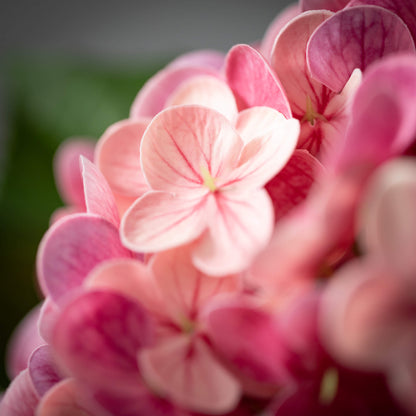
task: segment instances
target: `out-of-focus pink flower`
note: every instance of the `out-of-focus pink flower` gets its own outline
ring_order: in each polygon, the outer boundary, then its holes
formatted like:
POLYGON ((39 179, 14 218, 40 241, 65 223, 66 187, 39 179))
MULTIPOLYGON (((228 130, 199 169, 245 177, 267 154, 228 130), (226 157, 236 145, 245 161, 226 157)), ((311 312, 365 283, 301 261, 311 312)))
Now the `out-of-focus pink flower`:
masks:
POLYGON ((122 221, 121 232, 123 243, 133 251, 152 252, 173 248, 200 238, 193 253, 193 262, 206 273, 219 275, 237 271, 245 267, 256 252, 268 242, 273 226, 273 216, 271 202, 263 186, 284 166, 294 150, 298 133, 298 122, 292 119, 287 120, 274 110, 265 107, 253 108, 239 114, 235 130, 227 119, 216 111, 201 106, 177 106, 165 110, 153 119, 142 140, 141 157, 143 172, 152 190, 136 201, 127 212, 122 221))

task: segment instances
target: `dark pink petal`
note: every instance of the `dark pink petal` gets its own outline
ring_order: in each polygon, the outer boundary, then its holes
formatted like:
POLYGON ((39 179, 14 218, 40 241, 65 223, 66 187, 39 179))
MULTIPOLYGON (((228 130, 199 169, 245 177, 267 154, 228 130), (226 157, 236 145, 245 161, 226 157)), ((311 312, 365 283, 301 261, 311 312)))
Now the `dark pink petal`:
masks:
POLYGON ((74 379, 65 379, 47 392, 40 402, 37 411, 36 416, 96 416, 87 409, 82 402, 81 395, 79 391, 79 387, 74 379))
POLYGON ((0 414, 6 416, 33 416, 37 406, 39 399, 38 395, 36 393, 27 369, 18 374, 6 391, 0 402, 0 414))
POLYGON ((166 106, 181 105, 202 105, 216 110, 222 114, 230 120, 233 120, 237 113, 237 105, 233 93, 224 80, 211 76, 199 76, 197 77, 193 77, 189 80, 181 84, 169 99, 166 106))
POLYGON ((8 344, 6 362, 8 375, 11 380, 18 375, 21 371, 27 368, 29 358, 32 352, 39 346, 45 343, 39 333, 38 322, 40 311, 40 306, 37 306, 27 314, 14 331, 8 344))
POLYGON ((109 127, 101 137, 97 144, 95 155, 95 160, 97 165, 107 180, 110 186, 115 193, 127 196, 138 197, 148 190, 148 185, 142 173, 140 163, 140 145, 142 136, 151 119, 143 118, 135 120, 124 120, 116 123, 109 127))
POLYGON ((324 9, 329 10, 335 12, 344 8, 348 4, 349 0, 300 0, 300 6, 302 11, 313 10, 320 10, 324 9))
POLYGON ((309 41, 307 51, 308 62, 311 73, 314 78, 334 91, 341 91, 355 68, 359 68, 363 71, 373 62, 389 54, 400 52, 414 52, 415 48, 410 32, 400 18, 388 10, 374 6, 364 6, 348 8, 335 14, 323 24, 314 32, 309 41))
POLYGON ((173 60, 168 66, 169 68, 188 67, 196 67, 214 69, 212 70, 220 71, 223 66, 225 57, 224 53, 219 51, 211 50, 195 50, 181 55, 173 60))
POLYGON ((135 119, 145 117, 153 117, 163 109, 169 96, 179 87, 181 83, 195 76, 204 75, 209 75, 216 76, 217 71, 207 68, 195 66, 188 67, 180 65, 176 66, 164 68, 146 82, 138 94, 133 103, 130 112, 130 117, 135 119))
POLYGON ((236 292, 239 287, 239 281, 238 277, 234 275, 224 276, 220 279, 216 279, 200 272, 192 263, 191 253, 193 247, 186 246, 156 254, 151 261, 151 267, 154 277, 163 300, 163 305, 167 310, 170 318, 180 325, 185 325, 190 321, 198 319, 200 310, 213 298, 221 293, 236 292))
POLYGON ((49 345, 42 345, 33 352, 30 358, 28 368, 35 389, 40 398, 51 388, 61 380, 58 369, 54 362, 51 349, 49 345))
POLYGON ((93 163, 81 156, 81 160, 80 161, 84 186, 85 201, 87 212, 90 214, 95 214, 103 218, 118 227, 120 222, 117 208, 113 194, 108 184, 102 174, 93 163))
POLYGON ((336 170, 347 170, 358 165, 367 166, 367 170, 374 167, 392 156, 402 153, 410 146, 416 135, 416 119, 414 115, 416 111, 416 57, 412 55, 399 55, 386 58, 369 68, 364 77, 361 85, 356 92, 352 105, 352 122, 347 132, 345 142, 339 152, 338 159, 334 158, 336 170))
POLYGON ((267 183, 265 187, 273 202, 275 217, 275 222, 284 216, 303 201, 304 201, 308 194, 317 177, 319 178, 323 173, 323 167, 318 160, 305 150, 296 150, 293 154, 289 161, 281 171, 271 180, 267 183))
POLYGON ((274 221, 272 203, 267 193, 263 188, 246 193, 238 193, 226 192, 218 195, 216 199, 218 212, 214 220, 209 223, 209 229, 201 238, 193 254, 193 261, 197 268, 209 275, 221 276, 226 274, 240 272, 250 264, 256 254, 266 246, 272 234, 274 221))
POLYGON ((102 218, 88 214, 78 214, 65 218, 52 226, 44 236, 40 245, 37 258, 37 271, 40 284, 44 293, 50 295, 52 299, 56 300, 70 290, 80 286, 85 277, 93 268, 104 260, 121 257, 131 257, 131 253, 121 245, 118 229, 112 224, 102 218))
POLYGON ((275 109, 280 112, 287 118, 291 117, 291 113, 290 106, 279 80, 276 77, 272 69, 260 53, 248 45, 235 45, 229 52, 227 56, 225 69, 227 82, 234 93, 240 110, 250 107, 257 106, 267 106, 275 109))
POLYGON ((270 61, 271 54, 272 52, 276 37, 287 23, 294 18, 301 12, 300 7, 297 3, 292 3, 281 11, 271 23, 268 27, 260 45, 260 51, 266 59, 268 61, 270 61))
POLYGON ((159 192, 149 192, 135 202, 123 217, 120 230, 123 244, 135 251, 146 253, 168 249, 187 243, 199 237, 215 213, 215 203, 211 194, 202 195, 197 192, 195 198, 182 198, 171 193, 159 192))
POLYGON ((74 205, 81 208, 85 207, 83 185, 79 163, 79 159, 81 155, 90 160, 93 160, 94 150, 94 142, 84 139, 77 139, 69 139, 62 143, 56 153, 54 160, 54 170, 56 183, 59 193, 66 204, 70 205, 74 205))
POLYGON ((169 108, 158 114, 151 122, 143 137, 141 147, 141 156, 143 172, 152 189, 171 192, 179 192, 194 195, 196 189, 203 187, 204 177, 207 173, 214 179, 228 176, 230 172, 237 164, 243 143, 241 139, 229 121, 222 115, 216 111, 202 106, 178 106, 169 108))
POLYGON ((222 414, 234 409, 240 399, 241 389, 239 383, 219 362, 215 357, 211 349, 204 340, 190 335, 180 335, 165 340, 161 345, 142 351, 140 355, 140 363, 144 378, 155 388, 181 406, 187 409, 208 414, 222 414))
POLYGON ((207 333, 216 351, 228 362, 237 373, 261 383, 271 383, 277 385, 288 381, 287 362, 288 358, 287 349, 279 330, 277 319, 247 300, 238 299, 215 301, 204 311, 204 321, 207 327, 207 333))
POLYGON ((404 22, 410 31, 412 35, 414 41, 416 41, 416 3, 412 0, 402 0, 398 1, 394 0, 352 0, 348 3, 348 7, 356 6, 361 5, 373 5, 382 7, 387 9, 391 11, 400 17, 404 22))
POLYGON ((152 341, 152 326, 148 316, 139 303, 122 295, 108 291, 92 291, 84 294, 71 301, 63 310, 54 331, 53 346, 58 363, 64 370, 78 379, 85 381, 93 386, 123 391, 133 391, 140 387, 140 376, 137 361, 137 355, 140 349, 149 345, 152 341))

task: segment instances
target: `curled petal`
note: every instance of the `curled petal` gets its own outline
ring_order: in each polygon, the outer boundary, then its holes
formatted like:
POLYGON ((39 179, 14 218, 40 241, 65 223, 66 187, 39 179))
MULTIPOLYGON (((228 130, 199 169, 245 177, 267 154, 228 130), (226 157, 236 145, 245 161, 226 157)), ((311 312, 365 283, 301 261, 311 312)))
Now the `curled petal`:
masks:
POLYGON ((131 257, 131 253, 121 245, 118 230, 114 225, 102 218, 88 214, 77 214, 65 218, 52 226, 43 238, 38 251, 37 264, 38 278, 44 293, 50 295, 52 299, 56 300, 70 290, 80 286, 87 275, 94 267, 104 260, 120 257, 131 257))
POLYGON ((313 34, 309 40, 307 52, 309 68, 313 77, 332 90, 337 92, 341 91, 355 68, 359 68, 363 71, 373 62, 389 54, 400 52, 414 52, 415 48, 410 32, 400 18, 393 13, 380 7, 372 6, 360 6, 346 9, 337 13, 320 26, 313 34))

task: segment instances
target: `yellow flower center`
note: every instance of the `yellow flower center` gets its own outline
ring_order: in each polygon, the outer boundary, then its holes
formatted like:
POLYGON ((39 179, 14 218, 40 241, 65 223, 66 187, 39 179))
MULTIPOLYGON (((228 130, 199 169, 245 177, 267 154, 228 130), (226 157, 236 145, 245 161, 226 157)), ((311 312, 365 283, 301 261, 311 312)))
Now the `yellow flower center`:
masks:
POLYGON ((203 181, 204 186, 206 186, 211 192, 215 192, 217 189, 216 185, 215 184, 215 179, 214 179, 206 166, 202 166, 201 169, 201 173, 203 181))
POLYGON ((315 124, 316 120, 326 121, 326 118, 321 114, 316 111, 309 96, 307 96, 306 99, 306 108, 305 113, 301 121, 301 122, 308 121, 313 127, 315 124))
POLYGON ((339 380, 338 371, 334 368, 329 368, 325 373, 322 379, 320 391, 320 395, 319 399, 321 403, 325 405, 331 403, 334 399, 336 395, 338 388, 339 380))

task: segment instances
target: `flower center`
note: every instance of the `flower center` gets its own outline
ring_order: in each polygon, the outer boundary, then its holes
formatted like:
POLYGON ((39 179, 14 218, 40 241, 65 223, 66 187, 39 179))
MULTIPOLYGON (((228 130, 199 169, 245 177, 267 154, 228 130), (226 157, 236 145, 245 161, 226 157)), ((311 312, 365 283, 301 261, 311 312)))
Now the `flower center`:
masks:
POLYGON ((301 121, 301 122, 308 121, 313 127, 315 124, 316 120, 326 121, 326 118, 321 114, 316 111, 313 105, 311 98, 308 96, 306 96, 306 108, 305 113, 301 121))
POLYGON ((324 374, 321 382, 319 399, 322 404, 326 405, 332 402, 336 395, 338 388, 339 380, 338 371, 334 368, 329 368, 324 374))
POLYGON ((211 174, 206 166, 202 166, 201 169, 201 173, 203 181, 203 185, 207 187, 211 192, 215 192, 217 189, 216 185, 215 184, 215 180, 211 175, 211 174))

